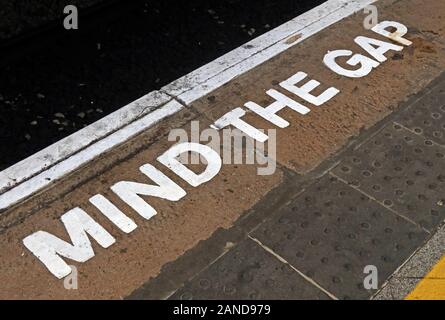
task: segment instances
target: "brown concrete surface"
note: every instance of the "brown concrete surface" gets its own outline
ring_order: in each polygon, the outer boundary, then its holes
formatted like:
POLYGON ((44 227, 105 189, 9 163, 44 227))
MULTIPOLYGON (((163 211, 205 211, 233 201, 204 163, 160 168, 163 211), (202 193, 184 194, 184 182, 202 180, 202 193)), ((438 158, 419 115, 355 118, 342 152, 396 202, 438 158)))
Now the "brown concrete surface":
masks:
MULTIPOLYGON (((335 74, 322 63, 324 55, 329 51, 340 49, 347 49, 357 53, 366 54, 352 39, 360 35, 383 40, 385 39, 362 27, 363 14, 358 14, 345 19, 335 26, 328 28, 250 72, 239 77, 227 85, 210 94, 213 98, 210 104, 207 99, 203 99, 194 104, 195 108, 203 112, 210 118, 215 120, 236 106, 241 106, 249 100, 265 107, 274 101, 266 95, 265 91, 272 88, 281 92, 310 108, 311 112, 303 116, 287 108, 278 114, 290 123, 289 127, 278 130, 277 157, 278 162, 300 173, 313 169, 324 159, 335 152, 352 137, 358 135, 362 129, 368 128, 392 112, 401 103, 424 87, 442 71, 445 65, 444 45, 426 36, 422 30, 434 30, 438 35, 445 25, 440 13, 445 12, 445 5, 433 1, 425 3, 421 11, 432 9, 429 17, 422 20, 436 21, 436 25, 433 29, 432 23, 418 22, 417 10, 412 9, 418 1, 413 1, 397 5, 401 18, 385 14, 392 11, 392 4, 386 8, 387 1, 377 2, 380 20, 394 20, 406 24, 409 29, 407 36, 414 44, 397 54, 388 52, 388 59, 364 78, 352 79, 335 74), (287 79, 300 70, 309 75, 302 83, 311 79, 321 82, 319 93, 331 86, 340 89, 340 93, 320 107, 313 106, 296 96, 288 93, 279 86, 279 82, 287 79)), ((271 124, 252 113, 243 119, 257 128, 273 128, 271 124)))
MULTIPOLYGON (((215 179, 197 189, 189 186, 155 161, 158 156, 175 142, 169 142, 166 137, 160 141, 153 144, 112 167, 101 174, 93 176, 90 180, 26 218, 25 223, 19 223, 14 227, 7 228, 2 235, 9 244, 0 254, 4 279, 26 274, 17 281, 4 281, 5 286, 0 295, 5 298, 121 298, 128 294, 150 277, 156 275, 163 264, 176 258, 203 239, 207 238, 219 227, 228 228, 241 215, 281 181, 280 171, 263 179, 257 179, 256 166, 248 165, 225 165, 215 179), (84 284, 77 290, 66 291, 62 282, 57 280, 17 241, 12 239, 22 239, 36 230, 41 229, 52 233, 62 239, 66 238, 66 232, 58 217, 75 206, 80 206, 116 237, 116 243, 107 250, 93 244, 96 256, 79 269, 79 282, 84 284), (119 181, 135 181, 146 182, 148 178, 139 172, 138 168, 145 163, 153 164, 187 191, 187 195, 178 202, 163 201, 155 198, 148 200, 158 212, 157 216, 147 222, 134 213, 109 190, 110 186, 119 181), (102 216, 88 202, 88 198, 97 193, 101 193, 109 199, 135 220, 139 228, 128 235, 122 233, 102 216), (30 272, 30 268, 36 268, 34 272, 30 272)), ((72 176, 70 180, 77 180, 78 175, 87 174, 88 167, 72 176)), ((22 213, 21 206, 7 215, 12 216, 22 213)), ((104 166, 110 156, 100 159, 104 166)), ((150 139, 145 134, 138 139, 150 139)), ((32 201, 40 202, 39 197, 32 201)))
MULTIPOLYGON (((398 108, 401 103, 422 89, 438 76, 445 66, 445 56, 443 39, 445 3, 433 0, 422 1, 422 7, 417 0, 403 1, 378 1, 379 20, 392 19, 407 25, 409 30, 407 36, 414 44, 397 54, 387 53, 389 59, 364 78, 350 79, 336 75, 322 64, 323 57, 328 50, 347 49, 365 54, 353 41, 356 36, 363 35, 385 40, 386 39, 362 27, 363 15, 357 14, 341 21, 241 76, 196 102, 188 109, 155 126, 143 134, 118 147, 23 203, 3 213, 0 217, 0 281, 1 285, 0 298, 6 299, 17 298, 82 298, 117 299, 125 297, 151 278, 157 276, 165 264, 175 260, 202 241, 208 239, 218 228, 229 228, 246 212, 283 181, 283 170, 293 170, 302 175, 309 172, 344 146, 353 138, 398 108), (225 113, 251 100, 265 106, 272 102, 264 91, 274 88, 311 108, 311 112, 303 117, 288 109, 278 114, 292 124, 287 128, 277 130, 277 160, 282 166, 272 176, 257 176, 256 165, 224 165, 218 175, 209 182, 193 189, 154 159, 173 145, 165 138, 170 129, 183 127, 188 131, 190 119, 198 119, 203 129, 225 113), (65 290, 62 280, 58 280, 22 245, 22 238, 38 230, 45 230, 63 239, 68 240, 59 216, 77 206, 83 208, 111 233, 118 241, 106 250, 92 241, 96 256, 85 263, 77 265, 82 286, 77 290, 65 290), (153 164, 187 191, 187 195, 177 203, 151 198, 149 202, 157 209, 158 215, 146 222, 112 194, 109 188, 115 182, 125 180, 146 182, 147 178, 137 169, 145 163, 153 164), (277 84, 299 71, 304 71, 312 79, 320 81, 323 89, 333 86, 341 90, 339 94, 321 107, 312 106, 280 88, 277 84), (105 195, 130 217, 134 218, 138 228, 130 234, 123 234, 87 203, 88 198, 97 193, 105 195)), ((259 128, 274 128, 271 124, 251 113, 243 119, 259 128)))

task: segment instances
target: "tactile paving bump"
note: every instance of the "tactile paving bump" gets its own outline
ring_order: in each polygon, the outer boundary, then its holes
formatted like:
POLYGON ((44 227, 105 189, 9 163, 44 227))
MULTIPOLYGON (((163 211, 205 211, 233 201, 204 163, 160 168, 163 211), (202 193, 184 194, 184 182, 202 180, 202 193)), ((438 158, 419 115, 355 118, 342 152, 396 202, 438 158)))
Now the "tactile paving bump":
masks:
POLYGON ((277 214, 271 221, 265 223, 253 233, 254 237, 270 248, 299 270, 311 278, 339 299, 367 299, 376 291, 364 288, 364 268, 369 265, 377 267, 377 281, 379 286, 403 263, 422 242, 427 233, 417 226, 396 215, 351 187, 333 177, 325 176, 277 214))
POLYGON ((194 299, 276 299, 328 299, 327 295, 304 279, 287 265, 281 262, 254 242, 249 239, 241 243, 176 292, 170 299, 179 299, 183 300, 194 299))
POLYGON ((354 185, 367 194, 379 201, 384 205, 418 223, 426 229, 433 230, 445 217, 445 149, 429 140, 415 134, 396 124, 391 124, 365 144, 361 146, 350 156, 343 161, 333 170, 334 174, 354 185))
POLYGON ((442 80, 439 84, 417 102, 411 106, 401 114, 400 119, 396 121, 408 128, 417 134, 422 135, 440 144, 445 145, 445 80, 442 80))

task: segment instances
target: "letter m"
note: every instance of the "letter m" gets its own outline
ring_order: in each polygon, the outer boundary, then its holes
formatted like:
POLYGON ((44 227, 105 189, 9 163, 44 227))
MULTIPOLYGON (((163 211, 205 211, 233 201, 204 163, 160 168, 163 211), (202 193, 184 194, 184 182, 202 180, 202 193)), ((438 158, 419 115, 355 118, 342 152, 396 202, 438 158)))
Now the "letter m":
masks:
POLYGON ((72 244, 58 238, 50 233, 43 231, 38 231, 26 237, 23 241, 25 247, 31 251, 46 267, 53 275, 60 279, 70 274, 72 269, 69 266, 60 256, 79 262, 84 262, 94 257, 94 253, 88 234, 99 243, 103 248, 107 248, 113 244, 115 240, 105 229, 91 218, 86 212, 79 208, 74 208, 63 215, 61 219, 71 239, 72 244))

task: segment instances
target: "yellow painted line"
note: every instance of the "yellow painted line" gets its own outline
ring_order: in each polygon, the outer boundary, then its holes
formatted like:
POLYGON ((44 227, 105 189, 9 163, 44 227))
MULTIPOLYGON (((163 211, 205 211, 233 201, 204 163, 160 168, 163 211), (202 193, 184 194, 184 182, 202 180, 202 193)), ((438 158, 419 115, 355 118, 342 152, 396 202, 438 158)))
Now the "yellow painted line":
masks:
POLYGON ((432 269, 417 285, 412 292, 405 297, 405 300, 445 300, 445 255, 441 259, 432 269))

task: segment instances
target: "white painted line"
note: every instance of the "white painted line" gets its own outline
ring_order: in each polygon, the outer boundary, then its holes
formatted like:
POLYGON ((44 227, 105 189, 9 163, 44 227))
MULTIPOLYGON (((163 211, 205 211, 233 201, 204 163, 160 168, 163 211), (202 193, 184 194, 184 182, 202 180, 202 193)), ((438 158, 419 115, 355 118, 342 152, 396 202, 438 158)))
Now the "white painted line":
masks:
POLYGON ((200 68, 162 88, 161 92, 152 92, 96 122, 1 172, 0 173, 0 211, 26 198, 47 186, 52 182, 75 170, 96 157, 183 108, 180 103, 172 101, 168 103, 170 96, 188 105, 243 73, 253 68, 331 25, 371 4, 377 0, 330 0, 309 11, 200 68), (296 41, 287 41, 294 37, 296 41), (163 107, 158 107, 166 103, 163 107))
POLYGON ((248 71, 293 46, 346 17, 362 9, 377 0, 329 0, 321 5, 297 17, 221 57, 162 88, 161 91, 165 92, 188 105, 199 99, 238 76, 248 71), (296 37, 295 41, 289 41, 291 37, 296 37))
POLYGON ((73 171, 92 160, 96 157, 140 133, 169 116, 174 114, 184 108, 182 105, 175 101, 170 101, 165 105, 155 110, 141 118, 131 123, 125 127, 109 135, 59 163, 44 171, 12 189, 0 195, 0 210, 4 209, 24 199, 47 186, 53 181, 59 179, 65 175, 73 171))
POLYGON ((6 169, 0 173, 0 193, 4 192, 35 175, 47 169, 53 165, 65 159, 91 144, 101 139, 153 110, 172 99, 167 95, 159 92, 151 92, 88 126, 61 140, 6 169))

